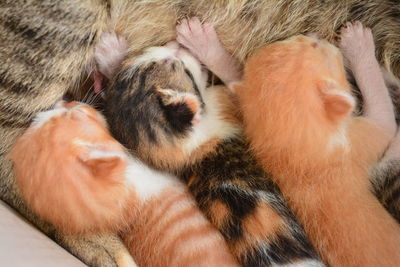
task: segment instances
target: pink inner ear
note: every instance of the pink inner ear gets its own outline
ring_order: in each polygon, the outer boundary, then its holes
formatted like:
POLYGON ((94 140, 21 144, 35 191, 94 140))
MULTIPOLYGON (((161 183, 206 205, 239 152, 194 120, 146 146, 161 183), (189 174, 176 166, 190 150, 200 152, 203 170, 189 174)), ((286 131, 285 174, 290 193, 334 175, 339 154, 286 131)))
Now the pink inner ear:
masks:
POLYGON ((99 158, 87 159, 89 160, 84 161, 84 163, 91 171, 93 175, 98 176, 105 176, 109 173, 121 162, 121 158, 116 156, 115 157, 99 158))
POLYGON ((123 151, 111 145, 100 144, 84 143, 84 142, 80 144, 77 144, 85 150, 78 156, 82 164, 89 168, 94 175, 106 175, 121 163, 123 163, 127 158, 123 151))
POLYGON ((350 114, 355 104, 354 101, 353 97, 349 94, 338 90, 334 90, 332 91, 324 94, 323 99, 325 107, 326 112, 329 118, 333 120, 341 119, 342 118, 350 114))

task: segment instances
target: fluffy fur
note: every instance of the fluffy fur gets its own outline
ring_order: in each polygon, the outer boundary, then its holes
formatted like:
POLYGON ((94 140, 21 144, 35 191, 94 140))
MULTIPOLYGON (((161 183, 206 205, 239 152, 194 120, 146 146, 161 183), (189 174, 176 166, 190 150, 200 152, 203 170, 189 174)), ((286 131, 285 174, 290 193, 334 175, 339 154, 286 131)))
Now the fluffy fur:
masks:
POLYGON ((222 43, 242 61, 253 53, 255 49, 263 45, 298 33, 315 32, 330 40, 337 36, 336 32, 345 21, 359 19, 372 28, 377 40, 377 53, 381 62, 399 77, 399 7, 396 0, 354 0, 341 2, 331 1, 302 1, 298 2, 289 0, 259 1, 242 0, 238 1, 214 0, 189 1, 183 0, 128 1, 124 0, 75 0, 49 0, 39 1, 31 0, 23 2, 7 0, 2 2, 0 11, 1 37, 2 49, 0 53, 1 62, 0 71, 0 135, 2 139, 0 146, 0 198, 19 211, 43 231, 86 263, 92 266, 115 266, 119 264, 116 256, 126 250, 116 236, 94 236, 90 238, 74 238, 55 232, 53 227, 34 216, 21 200, 15 186, 12 165, 6 156, 18 136, 22 133, 36 113, 49 108, 69 90, 76 99, 82 99, 86 91, 77 89, 90 84, 91 63, 94 47, 105 27, 110 21, 120 33, 124 33, 130 41, 132 54, 140 53, 146 47, 163 44, 175 38, 175 27, 177 20, 190 16, 196 16, 215 24, 222 43))
POLYGON ((128 160, 123 147, 109 135, 104 119, 93 109, 84 105, 59 103, 57 108, 49 111, 39 113, 32 125, 16 143, 10 155, 14 163, 16 172, 17 184, 24 198, 34 212, 57 227, 64 232, 70 234, 83 234, 110 231, 115 232, 126 219, 125 210, 130 201, 135 202, 136 196, 128 190, 123 179, 128 160))
POLYGON ((174 177, 151 169, 138 161, 129 157, 122 146, 110 135, 103 117, 96 111, 88 106, 78 103, 60 103, 55 109, 38 114, 33 124, 17 142, 10 155, 15 164, 17 183, 26 202, 35 212, 67 234, 81 234, 110 232, 114 233, 119 231, 129 250, 140 266, 238 266, 220 233, 211 225, 200 211, 186 187, 174 177))
MULTIPOLYGON (((205 87, 206 76, 200 74, 200 64, 175 43, 171 43, 164 47, 152 47, 135 59, 127 58, 109 87, 105 89, 106 115, 116 136, 121 142, 125 143, 132 153, 155 167, 177 173, 187 182, 199 205, 214 225, 221 231, 233 253, 243 266, 252 266, 282 264, 321 266, 321 265, 303 231, 284 202, 277 187, 257 164, 248 150, 248 145, 241 135, 241 127, 235 112, 235 104, 228 91, 220 87, 205 87), (199 115, 197 120, 193 120, 194 112, 189 113, 189 120, 173 106, 178 103, 188 111, 192 101, 202 104, 195 106, 199 115), (168 88, 168 94, 162 93, 156 88, 168 88), (184 122, 186 127, 178 127, 184 122), (178 98, 183 94, 184 98, 178 98)), ((102 48, 110 47, 107 43, 110 39, 102 38, 102 48)), ((109 58, 102 62, 113 62, 109 58)), ((103 53, 112 57, 113 53, 103 53)), ((112 49, 125 49, 121 46, 112 49)), ((115 66, 114 62, 109 67, 115 66)))
POLYGON ((378 165, 374 170, 373 174, 374 190, 375 193, 385 207, 400 224, 400 212, 397 208, 399 205, 400 195, 399 197, 400 179, 400 162, 398 157, 389 160, 385 160, 378 165))
POLYGON ((244 81, 235 87, 243 114, 246 130, 254 150, 263 167, 272 174, 272 179, 276 181, 289 205, 293 209, 319 253, 326 263, 333 266, 398 266, 400 262, 400 254, 398 250, 400 242, 400 229, 398 223, 388 214, 370 191, 368 179, 368 167, 382 155, 391 136, 378 127, 361 118, 352 118, 350 114, 355 104, 346 79, 340 52, 333 46, 326 42, 303 36, 298 36, 262 48, 246 63, 244 81))
POLYGON ((239 132, 239 128, 214 116, 218 116, 211 105, 208 111, 204 110, 205 101, 212 101, 219 92, 212 92, 208 95, 204 93, 207 80, 207 74, 201 67, 197 60, 186 51, 175 44, 170 44, 166 46, 149 48, 139 57, 126 59, 117 74, 111 81, 109 86, 105 91, 105 114, 110 124, 112 134, 133 153, 147 163, 155 167, 173 172, 188 163, 202 157, 208 151, 207 147, 214 142, 212 138, 219 138, 239 132))

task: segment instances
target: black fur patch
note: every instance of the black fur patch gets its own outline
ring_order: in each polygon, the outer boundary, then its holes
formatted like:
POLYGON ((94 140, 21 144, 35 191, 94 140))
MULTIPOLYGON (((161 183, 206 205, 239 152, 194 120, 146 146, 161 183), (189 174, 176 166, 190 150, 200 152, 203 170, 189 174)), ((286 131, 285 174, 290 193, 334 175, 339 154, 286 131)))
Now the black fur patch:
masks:
POLYGON ((165 105, 157 91, 157 87, 168 88, 175 88, 167 84, 159 84, 157 77, 158 72, 166 71, 167 66, 153 62, 146 65, 129 67, 119 73, 111 85, 106 91, 105 115, 110 124, 110 128, 115 138, 125 145, 129 149, 136 150, 140 144, 157 144, 162 137, 168 138, 175 137, 183 137, 191 127, 194 114, 185 102, 171 104, 165 105))
POLYGON ((204 103, 200 92, 199 89, 198 85, 196 83, 192 74, 189 70, 185 68, 185 72, 192 82, 192 85, 195 91, 197 96, 198 96, 201 101, 202 108, 203 106, 204 108, 204 103))
POLYGON ((165 116, 168 123, 173 132, 177 134, 186 132, 192 125, 192 120, 195 114, 192 111, 187 105, 187 104, 183 102, 175 103, 177 104, 164 105, 160 98, 159 102, 162 107, 163 107, 165 116))
POLYGON ((219 186, 215 188, 212 192, 211 196, 214 200, 218 199, 224 202, 230 209, 233 215, 238 218, 242 219, 249 214, 253 212, 255 208, 258 201, 257 197, 252 194, 243 190, 235 185, 231 184, 229 185, 219 186))
POLYGON ((231 217, 230 217, 221 228, 220 230, 224 237, 229 242, 240 242, 240 240, 243 236, 243 232, 241 220, 239 218, 231 217))
POLYGON ((301 227, 290 210, 285 203, 278 188, 257 163, 250 152, 248 143, 241 138, 234 138, 223 142, 217 147, 215 152, 209 154, 203 161, 188 168, 181 175, 182 179, 189 182, 189 188, 194 195, 204 213, 213 221, 213 215, 209 209, 214 201, 221 201, 229 208, 230 212, 224 223, 218 228, 230 245, 245 243, 243 239, 246 234, 241 222, 252 215, 259 203, 265 203, 279 214, 286 223, 289 232, 285 232, 286 235, 280 234, 273 240, 265 239, 258 237, 259 243, 248 246, 239 259, 243 266, 269 266, 273 263, 289 263, 301 259, 318 259, 315 252, 301 227))

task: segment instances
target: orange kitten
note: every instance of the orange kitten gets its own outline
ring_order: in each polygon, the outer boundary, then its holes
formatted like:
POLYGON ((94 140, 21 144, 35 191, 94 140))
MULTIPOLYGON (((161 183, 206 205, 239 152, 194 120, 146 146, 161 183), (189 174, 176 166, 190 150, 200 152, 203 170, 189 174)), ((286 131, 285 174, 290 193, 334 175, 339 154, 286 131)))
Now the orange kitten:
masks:
POLYGON ((81 233, 116 230, 124 223, 126 212, 126 207, 135 202, 135 193, 127 188, 123 177, 128 164, 128 159, 122 146, 109 135, 105 121, 96 111, 88 106, 77 103, 69 103, 59 102, 55 109, 38 114, 32 125, 16 143, 10 155, 15 167, 17 184, 24 198, 33 210, 44 219, 52 223, 64 232, 77 234, 81 233))
MULTIPOLYGON (((367 177, 369 168, 383 153, 394 133, 394 124, 393 109, 382 78, 375 72, 380 66, 369 57, 374 57, 372 34, 360 31, 360 23, 356 25, 348 31, 358 30, 354 35, 342 35, 342 46, 348 48, 358 42, 369 51, 362 48, 352 49, 358 56, 358 61, 350 57, 351 65, 368 109, 364 117, 351 117, 355 102, 346 79, 341 55, 338 49, 325 41, 303 36, 298 36, 266 46, 254 54, 246 64, 244 78, 241 83, 234 86, 242 109, 247 133, 257 157, 279 186, 286 200, 295 212, 315 247, 325 262, 330 266, 400 266, 400 229, 398 223, 389 215, 370 190, 370 184, 367 177)), ((349 55, 348 49, 344 55, 349 55)))
POLYGON ((102 116, 92 108, 84 104, 76 102, 69 103, 61 102, 56 105, 55 109, 40 113, 32 125, 16 143, 10 155, 15 165, 17 183, 23 197, 29 206, 40 216, 68 234, 80 234, 104 232, 119 232, 132 255, 140 266, 238 266, 230 252, 222 236, 208 221, 198 208, 195 201, 185 187, 176 177, 151 169, 137 160, 130 157, 121 144, 112 137, 102 116))

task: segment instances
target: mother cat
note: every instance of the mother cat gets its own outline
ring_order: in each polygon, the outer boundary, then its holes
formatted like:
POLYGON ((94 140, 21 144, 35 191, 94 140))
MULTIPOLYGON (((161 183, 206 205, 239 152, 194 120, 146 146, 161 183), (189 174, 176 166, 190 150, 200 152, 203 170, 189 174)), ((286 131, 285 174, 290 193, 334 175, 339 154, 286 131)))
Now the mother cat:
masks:
MULTIPOLYGON (((377 42, 377 54, 382 63, 400 77, 400 7, 395 0, 352 0, 340 2, 332 1, 293 1, 287 0, 255 1, 201 0, 197 1, 177 0, 132 1, 122 0, 29 0, 25 1, 3 0, 0 4, 0 84, 0 136, 2 140, 0 144, 0 198, 21 212, 46 233, 91 266, 130 266, 129 255, 118 238, 114 236, 97 236, 77 238, 67 237, 56 232, 53 227, 38 220, 23 204, 15 187, 11 164, 5 157, 14 141, 28 125, 32 117, 39 111, 47 109, 69 91, 78 99, 81 94, 78 89, 91 74, 93 67, 92 58, 94 46, 104 28, 112 25, 133 44, 130 53, 137 54, 145 47, 163 44, 175 37, 175 25, 178 19, 188 16, 197 16, 205 19, 214 24, 224 45, 242 61, 257 48, 265 44, 299 33, 316 32, 322 37, 332 40, 336 37, 335 33, 346 20, 359 20, 372 29, 377 42)), ((398 175, 399 172, 391 172, 392 176, 398 175)))

